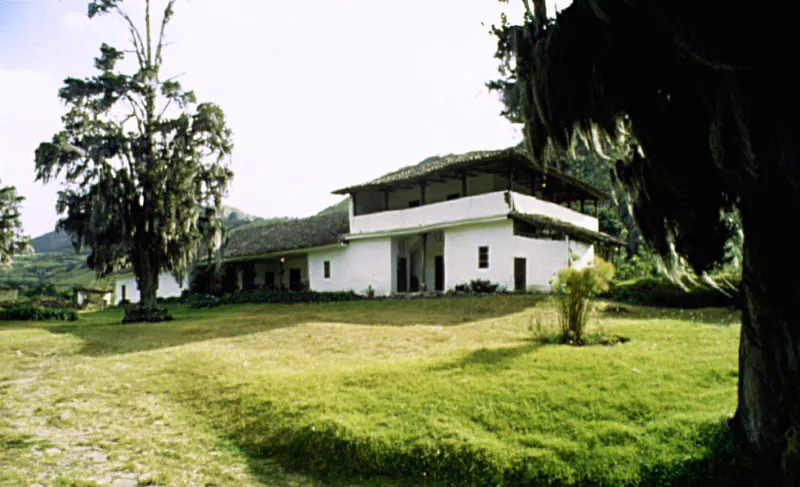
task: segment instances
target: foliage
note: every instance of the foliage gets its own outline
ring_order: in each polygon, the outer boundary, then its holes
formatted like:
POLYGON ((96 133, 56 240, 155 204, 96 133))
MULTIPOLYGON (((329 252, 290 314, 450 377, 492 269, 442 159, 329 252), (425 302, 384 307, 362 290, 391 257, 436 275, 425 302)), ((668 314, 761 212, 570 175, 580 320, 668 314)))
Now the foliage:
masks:
POLYGON ((0 309, 0 321, 43 321, 47 320, 68 321, 76 321, 78 317, 75 311, 66 309, 45 307, 34 305, 15 305, 4 309, 0 309))
POLYGON ((455 284, 454 291, 462 293, 479 294, 490 294, 494 293, 499 289, 499 285, 488 280, 474 279, 468 283, 455 284))
POLYGON ((571 267, 561 270, 552 284, 551 289, 556 296, 559 323, 562 343, 581 345, 585 343, 584 334, 591 309, 590 299, 600 293, 608 290, 615 271, 613 265, 597 257, 593 266, 588 266, 582 269, 571 267))
POLYGON ((710 307, 741 307, 740 285, 741 281, 741 275, 725 275, 713 278, 720 281, 717 289, 707 285, 690 285, 683 287, 672 281, 663 278, 647 278, 634 280, 613 282, 607 292, 603 293, 603 297, 615 301, 639 305, 661 307, 691 309, 710 307))
POLYGON ((130 472, 151 474, 159 485, 297 485, 364 486, 457 485, 684 486, 775 485, 745 482, 745 468, 732 453, 724 422, 735 406, 738 326, 727 326, 739 317, 728 310, 705 310, 692 315, 671 310, 633 309, 623 319, 603 318, 607 333, 629 337, 632 341, 612 347, 545 347, 530 341, 526 326, 535 312, 556 313, 546 301, 531 309, 531 297, 510 295, 448 299, 358 301, 294 306, 254 305, 198 310, 175 306, 171 323, 120 327, 121 310, 82 314, 78 324, 4 325, 0 345, 3 381, 30 377, 34 369, 40 379, 7 387, 0 397, 0 439, 33 435, 16 448, 0 449, 0 484, 23 485, 32 477, 49 486, 49 475, 62 475, 80 481, 127 465, 118 459, 136 458, 130 472), (37 452, 48 449, 39 438, 46 438, 62 449, 57 466, 43 462, 37 452), (109 457, 86 470, 87 448, 109 457))
POLYGON ((20 207, 24 197, 18 195, 15 186, 0 187, 0 268, 8 266, 12 263, 12 256, 16 254, 27 252, 30 247, 30 240, 22 234, 22 226, 20 218, 20 207))
POLYGON ((72 249, 59 252, 53 252, 35 253, 31 255, 22 255, 16 258, 13 266, 6 268, 0 268, 0 283, 19 289, 23 294, 35 296, 47 293, 53 294, 53 290, 50 286, 54 286, 56 293, 71 292, 72 287, 110 288, 112 283, 109 278, 98 279, 95 273, 86 267, 86 255, 77 255, 72 249))
POLYGON ((351 291, 332 292, 302 291, 262 290, 252 290, 223 295, 222 297, 200 294, 191 294, 182 299, 192 308, 210 308, 228 304, 288 304, 337 302, 359 300, 365 298, 351 291))
POLYGON ((61 176, 68 187, 59 193, 57 208, 65 216, 59 221, 58 228, 70 234, 77 250, 86 245, 91 251, 87 263, 100 276, 131 266, 142 291, 141 307, 153 310, 160 272, 171 272, 182 278, 201 242, 213 248, 221 242, 222 225, 215 216, 221 211, 221 198, 232 176, 224 161, 232 151, 231 132, 226 126, 224 112, 212 103, 198 103, 194 92, 183 90, 178 80, 161 78, 166 28, 174 13, 175 0, 167 0, 157 37, 151 33, 150 0, 145 1, 145 28, 143 34, 117 0, 99 0, 89 3, 89 18, 111 12, 120 16, 129 28, 134 50, 125 52, 103 43, 94 64, 100 74, 84 79, 68 78, 58 95, 68 108, 63 118, 64 129, 53 136, 52 141, 41 143, 36 151, 36 179, 45 182, 61 176), (127 75, 115 67, 131 51, 136 57, 136 71, 127 75))

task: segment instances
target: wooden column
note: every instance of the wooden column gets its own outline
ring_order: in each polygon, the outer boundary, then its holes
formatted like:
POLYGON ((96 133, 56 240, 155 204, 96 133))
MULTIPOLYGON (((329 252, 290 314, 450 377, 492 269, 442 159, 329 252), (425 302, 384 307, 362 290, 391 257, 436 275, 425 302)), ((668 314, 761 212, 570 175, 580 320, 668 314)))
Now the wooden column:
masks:
POLYGON ((428 287, 427 278, 427 274, 426 270, 427 264, 426 254, 427 250, 427 240, 428 234, 426 233, 421 235, 422 241, 422 269, 420 283, 420 291, 426 291, 428 287))
POLYGON ((426 182, 424 181, 420 183, 421 193, 420 205, 425 205, 426 203, 426 182))
POLYGON ((383 191, 384 195, 384 211, 389 210, 389 193, 388 189, 383 191))
POLYGON ((358 215, 357 208, 357 202, 356 193, 351 193, 351 197, 353 206, 353 216, 357 216, 358 215))

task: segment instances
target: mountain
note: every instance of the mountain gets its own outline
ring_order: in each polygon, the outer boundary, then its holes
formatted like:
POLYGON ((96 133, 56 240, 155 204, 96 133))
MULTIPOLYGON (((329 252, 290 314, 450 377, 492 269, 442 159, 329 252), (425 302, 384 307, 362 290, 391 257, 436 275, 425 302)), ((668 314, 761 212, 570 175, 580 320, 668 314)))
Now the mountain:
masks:
POLYGON ((72 247, 70 237, 65 233, 53 231, 35 238, 30 241, 36 253, 53 252, 59 252, 73 248, 72 247))
MULTIPOLYGON (((52 231, 32 239, 31 243, 36 253, 55 252, 60 252, 73 249, 70 238, 67 234, 60 232, 52 231)), ((223 205, 221 215, 221 219, 228 228, 233 228, 256 221, 263 220, 263 218, 249 214, 241 210, 231 206, 223 205)))
POLYGON ((349 212, 350 197, 348 196, 342 200, 338 203, 326 208, 319 212, 316 216, 322 215, 326 215, 338 213, 345 213, 349 212))

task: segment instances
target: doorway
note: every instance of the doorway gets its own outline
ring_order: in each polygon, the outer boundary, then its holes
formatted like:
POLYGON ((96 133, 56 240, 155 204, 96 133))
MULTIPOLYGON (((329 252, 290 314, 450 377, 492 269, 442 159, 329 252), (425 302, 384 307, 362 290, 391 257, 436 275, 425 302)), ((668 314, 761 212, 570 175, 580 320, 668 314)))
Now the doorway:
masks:
POLYGON ((526 275, 526 258, 514 258, 514 287, 515 291, 520 292, 525 292, 527 288, 526 275))
POLYGON ((435 284, 434 291, 444 291, 444 281, 445 283, 444 274, 444 261, 443 256, 435 256, 434 260, 435 272, 435 284))
POLYGON ((397 258, 397 292, 402 293, 407 292, 408 288, 407 284, 408 282, 407 275, 408 277, 407 266, 407 260, 405 257, 397 258))
POLYGON ((301 269, 299 268, 291 268, 289 275, 289 286, 290 290, 296 291, 298 290, 302 290, 301 269))

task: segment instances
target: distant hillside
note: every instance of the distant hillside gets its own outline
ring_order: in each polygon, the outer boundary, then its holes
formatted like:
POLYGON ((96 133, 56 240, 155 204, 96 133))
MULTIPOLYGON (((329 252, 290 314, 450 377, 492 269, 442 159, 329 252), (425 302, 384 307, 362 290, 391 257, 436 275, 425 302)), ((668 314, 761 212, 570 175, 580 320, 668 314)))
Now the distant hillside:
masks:
MULTIPOLYGON (((31 243, 36 253, 59 252, 72 249, 70 237, 64 233, 53 231, 32 239, 31 243)), ((254 216, 231 206, 223 205, 221 219, 228 228, 235 228, 242 225, 256 221, 263 220, 261 217, 254 216)))
POLYGON ((345 213, 349 212, 350 197, 348 196, 338 203, 324 209, 316 215, 325 215, 339 213, 345 213))
POLYGON ((98 281, 93 270, 86 268, 86 254, 78 255, 70 248, 66 250, 37 253, 33 255, 15 257, 13 265, 9 268, 0 268, 0 285, 10 285, 32 287, 52 284, 61 289, 66 289, 76 286, 105 287, 111 286, 109 281, 98 281))
POLYGON ((70 237, 67 234, 53 231, 35 238, 30 241, 36 253, 51 252, 58 252, 70 249, 72 248, 70 237))

